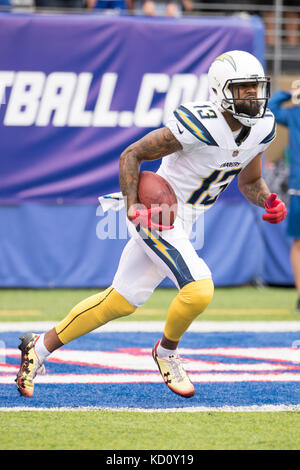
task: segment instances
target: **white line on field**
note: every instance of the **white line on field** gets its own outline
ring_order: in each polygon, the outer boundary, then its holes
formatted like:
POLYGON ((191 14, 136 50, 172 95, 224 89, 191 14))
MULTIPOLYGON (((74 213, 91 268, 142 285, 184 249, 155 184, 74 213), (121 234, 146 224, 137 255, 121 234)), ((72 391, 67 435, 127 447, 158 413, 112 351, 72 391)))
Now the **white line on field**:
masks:
POLYGON ((86 411, 104 411, 127 412, 159 413, 188 412, 188 413, 195 412, 268 412, 300 411, 300 405, 287 405, 281 404, 281 405, 243 406, 237 407, 233 406, 213 407, 197 407, 175 408, 169 408, 159 409, 153 408, 149 409, 137 408, 120 408, 98 407, 79 407, 73 408, 65 407, 49 408, 27 407, 20 407, 0 408, 0 412, 48 411, 60 412, 65 411, 71 412, 86 411))
MULTIPOLYGON (((193 323, 188 330, 190 332, 201 332, 205 333, 216 332, 233 332, 237 331, 242 332, 296 332, 300 331, 300 321, 280 321, 258 322, 235 321, 221 322, 216 321, 212 322, 199 321, 193 323)), ((92 333, 111 332, 162 332, 164 328, 165 323, 160 321, 148 322, 142 321, 138 322, 134 321, 121 322, 116 321, 107 324, 93 331, 92 333)), ((54 327, 57 324, 54 322, 2 322, 0 325, 0 332, 28 331, 41 332, 46 331, 54 327)))

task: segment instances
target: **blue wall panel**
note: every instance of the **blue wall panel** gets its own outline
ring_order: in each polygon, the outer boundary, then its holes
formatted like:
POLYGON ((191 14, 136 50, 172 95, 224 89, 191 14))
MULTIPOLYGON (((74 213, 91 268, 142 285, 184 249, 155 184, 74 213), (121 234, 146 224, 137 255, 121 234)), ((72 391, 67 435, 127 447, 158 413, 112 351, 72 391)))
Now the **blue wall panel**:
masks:
MULTIPOLYGON (((97 205, 59 206, 32 204, 12 207, 0 207, 0 287, 102 287, 110 285, 118 265, 119 258, 127 239, 100 239, 96 235, 98 225, 103 219, 96 214, 97 205)), ((206 262, 212 271, 214 281, 217 286, 241 285, 257 278, 276 284, 292 284, 293 280, 289 258, 289 249, 290 243, 285 234, 285 223, 274 227, 261 221, 260 212, 253 208, 246 202, 229 202, 220 200, 205 216, 205 224, 204 247, 197 252, 206 262)), ((122 210, 119 215, 121 227, 125 225, 125 214, 122 210)), ((163 286, 172 286, 172 282, 165 280, 163 286)))

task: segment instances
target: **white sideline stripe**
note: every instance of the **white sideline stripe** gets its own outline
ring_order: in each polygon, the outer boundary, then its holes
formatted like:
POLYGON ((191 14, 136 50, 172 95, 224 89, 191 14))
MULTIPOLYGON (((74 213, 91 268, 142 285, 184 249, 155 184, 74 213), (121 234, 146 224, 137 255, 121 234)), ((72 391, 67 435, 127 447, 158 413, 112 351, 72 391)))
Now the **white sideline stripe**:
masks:
MULTIPOLYGON (((289 321, 251 322, 237 321, 219 322, 200 321, 192 323, 188 331, 191 332, 234 332, 236 331, 243 332, 300 332, 300 321, 289 321)), ((133 321, 121 322, 115 321, 107 324, 93 331, 92 333, 107 332, 162 332, 164 328, 165 322, 161 321, 147 322, 143 321, 139 322, 133 321)), ((12 332, 16 331, 35 332, 44 332, 54 327, 58 322, 0 322, 0 332, 12 332)))
POLYGON ((71 412, 94 411, 103 411, 126 412, 156 413, 174 413, 185 412, 189 413, 196 412, 275 412, 296 411, 300 411, 300 405, 286 405, 282 404, 282 405, 242 406, 238 407, 233 406, 215 407, 197 407, 175 408, 170 408, 158 409, 154 408, 150 409, 136 408, 121 408, 99 407, 79 407, 73 408, 65 407, 49 408, 27 407, 14 407, 6 408, 0 407, 0 412, 13 412, 36 411, 50 411, 54 412, 67 411, 71 412))
MULTIPOLYGON (((197 356, 197 359, 183 359, 187 370, 199 372, 204 371, 208 372, 213 371, 277 371, 287 371, 290 369, 296 369, 300 372, 300 348, 286 347, 245 348, 231 347, 220 348, 207 348, 199 349, 183 348, 179 350, 183 356, 190 355, 197 356), (234 359, 248 358, 253 362, 245 363, 220 363, 215 360, 211 361, 202 358, 203 355, 208 356, 228 357, 234 359), (268 360, 276 361, 276 363, 267 363, 268 360), (260 363, 254 363, 257 359, 261 361, 260 363)), ((140 371, 144 372, 158 370, 153 361, 150 348, 142 348, 139 354, 135 354, 120 351, 104 351, 100 350, 94 351, 61 349, 52 353, 48 360, 50 362, 65 362, 69 364, 73 364, 93 366, 99 366, 105 368, 125 369, 127 374, 129 370, 140 371)), ((20 358, 20 351, 16 348, 0 348, 0 357, 7 357, 20 358)), ((0 362, 0 371, 4 371, 9 367, 12 371, 19 366, 0 362)))
MULTIPOLYGON (((137 374, 117 374, 57 374, 41 375, 36 377, 35 382, 37 384, 103 384, 107 383, 111 384, 134 383, 161 383, 162 379, 159 373, 137 374)), ((300 382, 300 374, 290 373, 251 373, 236 373, 232 374, 228 373, 213 373, 207 373, 195 374, 189 375, 194 383, 223 383, 254 382, 300 382)), ((0 384, 10 385, 15 384, 15 375, 4 375, 0 377, 0 384)))
MULTIPOLYGON (((232 363, 228 364, 216 364, 212 365, 197 361, 198 362, 187 364, 185 366, 185 371, 197 371, 212 372, 227 371, 234 372, 232 371, 243 372, 249 371, 252 372, 256 371, 259 372, 266 372, 271 371, 286 372, 287 368, 282 365, 271 365, 267 363, 253 364, 236 364, 232 363)), ((11 366, 0 365, 0 373, 18 373, 20 367, 19 365, 11 366)), ((145 371, 146 370, 154 371, 158 369, 151 357, 151 367, 142 367, 141 369, 145 371)), ((126 367, 118 367, 120 370, 126 367)), ((131 369, 130 367, 125 369, 131 369)))

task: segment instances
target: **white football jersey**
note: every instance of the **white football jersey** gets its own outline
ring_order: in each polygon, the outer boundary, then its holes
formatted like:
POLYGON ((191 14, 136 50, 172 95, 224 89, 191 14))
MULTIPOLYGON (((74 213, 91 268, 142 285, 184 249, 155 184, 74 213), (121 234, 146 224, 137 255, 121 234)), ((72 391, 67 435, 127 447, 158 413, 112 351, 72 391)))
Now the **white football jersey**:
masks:
POLYGON ((189 102, 178 107, 171 118, 167 121, 166 125, 181 144, 183 149, 163 158, 158 173, 168 181, 174 189, 179 203, 178 214, 182 218, 190 217, 195 218, 213 205, 219 196, 236 176, 249 164, 252 159, 267 148, 274 139, 276 135, 275 119, 271 111, 267 110, 265 116, 257 121, 255 125, 249 129, 249 134, 238 145, 233 133, 219 109, 211 101, 202 101, 200 102, 189 102))

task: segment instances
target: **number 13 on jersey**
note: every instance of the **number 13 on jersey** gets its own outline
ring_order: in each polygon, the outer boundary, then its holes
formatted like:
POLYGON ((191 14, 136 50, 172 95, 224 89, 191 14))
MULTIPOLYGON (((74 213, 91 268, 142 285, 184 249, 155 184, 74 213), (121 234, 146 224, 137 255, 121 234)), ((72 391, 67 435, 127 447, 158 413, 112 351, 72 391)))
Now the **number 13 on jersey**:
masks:
POLYGON ((215 203, 219 196, 228 186, 237 174, 239 174, 243 168, 234 169, 226 171, 220 170, 215 170, 207 177, 203 179, 201 184, 199 188, 192 192, 192 193, 185 203, 193 205, 197 203, 207 206, 215 203), (213 196, 209 193, 213 186, 217 190, 217 194, 213 196), (214 185, 219 184, 218 187, 214 185))

